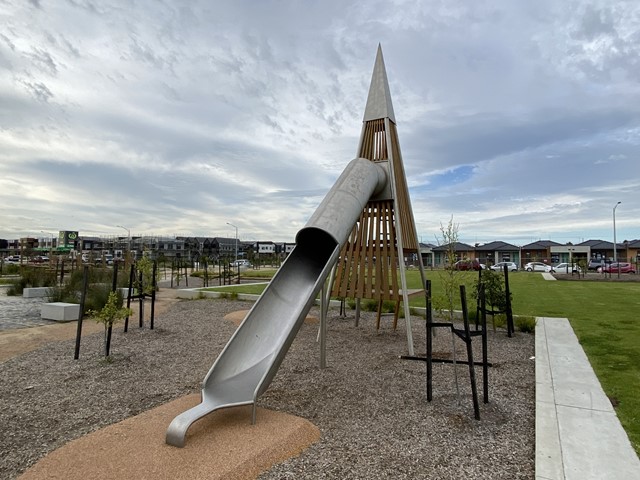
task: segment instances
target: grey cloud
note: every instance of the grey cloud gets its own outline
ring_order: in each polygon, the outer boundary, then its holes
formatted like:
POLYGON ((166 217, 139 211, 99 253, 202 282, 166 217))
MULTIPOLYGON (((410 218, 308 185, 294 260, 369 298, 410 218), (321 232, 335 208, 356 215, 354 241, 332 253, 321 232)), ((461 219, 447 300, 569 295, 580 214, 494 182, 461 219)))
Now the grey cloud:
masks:
POLYGON ((46 72, 53 76, 56 76, 58 72, 58 67, 56 63, 50 53, 40 48, 35 48, 32 53, 25 54, 27 57, 31 59, 34 66, 38 67, 41 71, 46 72))
POLYGON ((612 12, 610 8, 597 9, 594 5, 587 5, 585 10, 582 14, 579 24, 579 28, 571 33, 574 38, 592 41, 603 35, 616 35, 616 31, 612 12))
POLYGON ((173 66, 176 60, 175 56, 172 52, 167 53, 167 52, 160 53, 156 51, 148 44, 135 35, 130 35, 131 42, 129 46, 129 51, 133 60, 141 61, 159 69, 165 69, 172 72, 173 70, 173 66))
POLYGON ((44 83, 40 82, 32 82, 22 79, 20 82, 28 93, 32 95, 35 99, 41 102, 47 103, 54 95, 48 87, 44 83))
POLYGON ((412 156, 425 158, 424 167, 435 169, 470 163, 474 163, 500 156, 562 142, 575 142, 586 141, 597 135, 607 134, 637 124, 640 119, 640 111, 628 109, 566 110, 538 111, 526 119, 513 118, 511 115, 491 117, 486 114, 464 118, 448 117, 449 126, 425 125, 412 129, 409 143, 413 146, 408 150, 412 156))
POLYGON ((15 45, 11 40, 10 38, 3 34, 0 34, 0 39, 13 51, 17 50, 16 49, 15 45))
MULTIPOLYGON (((64 224, 64 211, 72 212, 77 228, 112 230, 128 214, 130 227, 209 234, 223 218, 235 218, 246 234, 267 239, 277 224, 278 233, 290 241, 355 152, 377 44, 382 42, 402 149, 420 234, 428 236, 453 213, 478 234, 486 237, 545 234, 579 235, 597 217, 595 232, 608 221, 611 200, 624 202, 620 236, 636 237, 639 200, 633 186, 640 182, 637 154, 639 123, 637 7, 631 2, 511 2, 506 4, 430 2, 355 2, 237 1, 128 3, 71 0, 65 3, 10 4, 15 21, 0 36, 0 53, 13 81, 2 84, 0 115, 11 172, 0 171, 0 181, 17 174, 34 193, 42 184, 96 198, 89 205, 69 198, 69 205, 47 205, 47 217, 64 224)), ((20 211, 20 217, 42 218, 37 202, 20 211)), ((6 202, 20 196, 14 183, 7 183, 6 202)), ((16 219, 10 232, 29 229, 28 221, 16 219)))

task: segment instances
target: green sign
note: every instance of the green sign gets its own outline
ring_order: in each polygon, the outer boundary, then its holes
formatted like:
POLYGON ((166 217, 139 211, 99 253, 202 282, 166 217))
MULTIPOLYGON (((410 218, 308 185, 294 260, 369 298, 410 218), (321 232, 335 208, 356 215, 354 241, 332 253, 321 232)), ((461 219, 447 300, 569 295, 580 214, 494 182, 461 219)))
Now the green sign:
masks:
POLYGON ((75 247, 78 236, 78 231, 59 231, 58 247, 69 249, 73 249, 75 247))

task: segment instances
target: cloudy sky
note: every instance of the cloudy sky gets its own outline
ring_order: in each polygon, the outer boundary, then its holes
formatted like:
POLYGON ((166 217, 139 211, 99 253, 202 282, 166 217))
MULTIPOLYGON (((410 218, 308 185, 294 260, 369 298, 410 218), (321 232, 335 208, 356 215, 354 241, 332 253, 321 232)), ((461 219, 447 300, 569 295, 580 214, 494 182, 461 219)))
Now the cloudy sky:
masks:
POLYGON ((64 229, 86 235, 166 235, 235 236, 235 225, 241 240, 292 241, 356 151, 377 45, 382 46, 420 241, 437 243, 441 225, 454 218, 461 240, 470 243, 501 240, 520 245, 540 239, 574 243, 590 239, 613 240, 612 208, 616 205, 617 241, 640 239, 640 1, 519 0, 456 2, 445 0, 385 1, 309 0, 219 1, 0 0, 0 238, 41 237, 64 229))

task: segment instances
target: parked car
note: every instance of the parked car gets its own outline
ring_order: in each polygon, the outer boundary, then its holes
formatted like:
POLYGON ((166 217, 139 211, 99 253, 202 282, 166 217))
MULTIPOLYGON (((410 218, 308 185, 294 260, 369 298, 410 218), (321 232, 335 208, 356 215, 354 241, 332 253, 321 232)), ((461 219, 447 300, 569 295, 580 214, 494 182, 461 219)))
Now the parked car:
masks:
POLYGON ((37 256, 32 258, 32 263, 36 263, 38 264, 45 263, 49 261, 49 258, 46 256, 37 256))
POLYGON ((236 260, 230 263, 230 266, 233 267, 249 267, 252 265, 251 264, 248 260, 244 259, 240 260, 236 260))
POLYGON ((19 255, 11 255, 4 258, 4 263, 9 264, 19 264, 21 260, 21 256, 19 255))
POLYGON ((524 270, 531 272, 533 271, 544 272, 552 272, 553 268, 549 265, 541 262, 529 262, 524 266, 524 270))
POLYGON ((609 264, 602 267, 602 272, 607 273, 626 273, 635 274, 636 272, 635 266, 627 262, 616 262, 609 264))
POLYGON ((473 271, 471 270, 479 271, 484 267, 480 264, 478 260, 472 259, 474 260, 460 260, 456 262, 453 266, 453 270, 468 271, 473 271))
POLYGON ((605 263, 604 259, 597 259, 593 258, 589 260, 589 261, 587 269, 590 271, 598 271, 605 263))
POLYGON ((582 271, 580 267, 577 264, 573 263, 560 263, 552 267, 555 272, 559 273, 563 273, 567 274, 572 273, 581 273, 582 271))
POLYGON ((94 263, 97 265, 102 264, 103 259, 104 259, 105 265, 113 265, 114 261, 114 259, 113 254, 109 254, 99 255, 98 253, 94 259, 94 263))
POLYGON ((518 271, 518 266, 513 262, 500 262, 496 264, 490 267, 488 267, 492 270, 501 272, 504 271, 504 266, 507 265, 508 270, 512 272, 517 271, 518 271))

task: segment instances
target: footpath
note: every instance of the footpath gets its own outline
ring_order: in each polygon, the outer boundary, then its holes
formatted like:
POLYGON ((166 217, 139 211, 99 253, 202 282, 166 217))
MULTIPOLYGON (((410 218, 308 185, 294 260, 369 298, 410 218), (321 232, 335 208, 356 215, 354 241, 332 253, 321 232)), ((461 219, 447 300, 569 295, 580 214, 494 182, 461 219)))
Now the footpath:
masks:
POLYGON ((604 392, 568 320, 563 318, 538 318, 535 335, 536 371, 536 480, 575 480, 592 479, 605 480, 640 479, 640 461, 617 417, 611 402, 604 392))

